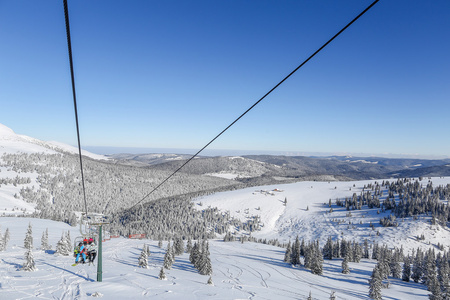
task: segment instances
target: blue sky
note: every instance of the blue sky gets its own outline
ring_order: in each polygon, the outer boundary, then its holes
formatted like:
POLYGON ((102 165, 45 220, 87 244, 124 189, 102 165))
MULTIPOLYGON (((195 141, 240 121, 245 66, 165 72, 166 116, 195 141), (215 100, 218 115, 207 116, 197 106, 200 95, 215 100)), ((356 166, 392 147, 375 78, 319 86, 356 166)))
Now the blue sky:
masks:
MULTIPOLYGON (((69 9, 81 139, 82 146, 200 149, 361 11, 372 2, 363 0, 329 1, 95 1, 69 0, 69 9)), ((450 57, 450 0, 424 1, 382 0, 366 14, 215 142, 210 148, 268 151, 385 154, 416 154, 422 156, 450 156, 450 57)), ((62 1, 0 0, 0 122, 19 134, 76 145, 76 135, 62 1)))

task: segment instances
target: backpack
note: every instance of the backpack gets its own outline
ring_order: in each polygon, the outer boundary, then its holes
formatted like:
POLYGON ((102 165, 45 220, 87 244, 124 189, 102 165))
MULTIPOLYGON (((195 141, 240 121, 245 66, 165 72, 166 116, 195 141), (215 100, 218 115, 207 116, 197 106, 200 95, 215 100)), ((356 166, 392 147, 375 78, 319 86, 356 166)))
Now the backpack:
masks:
POLYGON ((80 246, 76 246, 74 250, 74 256, 76 256, 79 252, 80 254, 80 246))

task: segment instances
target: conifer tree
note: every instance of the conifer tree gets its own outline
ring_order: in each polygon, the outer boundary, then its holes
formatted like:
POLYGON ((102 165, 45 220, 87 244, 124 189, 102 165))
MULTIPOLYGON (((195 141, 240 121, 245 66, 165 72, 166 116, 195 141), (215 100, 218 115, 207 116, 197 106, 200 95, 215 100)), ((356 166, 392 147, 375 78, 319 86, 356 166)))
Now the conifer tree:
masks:
MULTIPOLYGON (((341 257, 343 257, 344 258, 347 254, 348 250, 347 246, 347 242, 344 240, 343 239, 340 243, 340 253, 341 257)), ((348 255, 349 262, 351 260, 350 257, 350 255, 348 255)))
POLYGON ((349 274, 350 272, 350 271, 349 267, 348 262, 349 264, 348 253, 344 258, 342 262, 342 273, 345 274, 349 274))
POLYGON ((312 295, 310 290, 309 295, 307 299, 308 300, 312 300, 312 295))
POLYGON ((163 266, 160 270, 159 275, 159 279, 161 280, 165 280, 167 279, 164 269, 164 268, 163 266))
POLYGON ((363 248, 363 253, 362 258, 369 259, 370 259, 369 248, 367 237, 364 241, 363 248))
POLYGON ((432 300, 440 300, 444 299, 442 297, 441 290, 437 277, 436 271, 432 272, 434 271, 430 269, 427 275, 427 287, 431 294, 429 294, 429 299, 432 300))
POLYGON ((212 273, 212 267, 210 257, 209 247, 209 243, 206 243, 206 244, 200 256, 200 259, 198 265, 198 269, 200 274, 205 275, 211 275, 212 273))
POLYGON ((195 266, 196 265, 200 255, 198 243, 196 242, 195 241, 191 251, 189 258, 190 262, 195 266))
POLYGON ((414 259, 411 277, 412 278, 414 282, 418 283, 422 277, 423 275, 422 263, 423 257, 422 251, 418 248, 414 259))
POLYGON ((7 228, 4 235, 3 242, 4 248, 5 250, 10 240, 10 233, 9 228, 7 228))
POLYGON ((174 246, 173 244, 174 251, 174 255, 178 255, 176 256, 183 254, 184 250, 184 244, 181 238, 180 237, 176 237, 174 240, 174 246))
POLYGON ((290 263, 291 261, 291 244, 289 240, 287 247, 286 246, 286 250, 284 258, 284 262, 290 263))
POLYGON ((311 263, 312 253, 311 245, 309 242, 307 246, 305 246, 304 255, 304 267, 308 269, 312 268, 311 267, 311 263))
POLYGON ((64 255, 63 253, 67 252, 65 250, 66 245, 65 240, 63 235, 62 235, 60 240, 57 242, 56 249, 56 253, 60 253, 58 254, 64 255))
POLYGON ((325 244, 323 248, 323 255, 325 259, 327 259, 331 260, 333 257, 333 244, 331 236, 329 236, 326 243, 325 244))
POLYGON ((371 277, 369 281, 369 297, 372 299, 377 300, 382 299, 381 295, 382 281, 382 277, 381 273, 379 269, 379 264, 377 264, 373 270, 371 277))
POLYGON ((392 254, 389 265, 390 266, 390 270, 392 277, 396 278, 400 278, 402 272, 402 268, 399 261, 397 260, 397 256, 392 254))
POLYGON ((300 257, 301 253, 300 248, 301 247, 300 244, 298 236, 297 236, 293 245, 291 253, 291 264, 295 266, 296 265, 300 265, 300 257))
POLYGON ((48 239, 48 229, 47 227, 46 231, 43 232, 41 240, 41 250, 44 251, 49 250, 48 239))
POLYGON ((33 244, 32 229, 31 223, 30 221, 27 231, 26 236, 24 240, 24 245, 25 249, 31 249, 33 248, 33 244))
POLYGON ((175 261, 175 257, 174 246, 172 243, 172 246, 168 249, 170 249, 170 257, 172 262, 171 263, 172 266, 175 261))
POLYGON ((349 261, 353 262, 355 261, 354 254, 354 249, 353 245, 355 245, 355 243, 350 241, 348 241, 347 244, 346 249, 349 254, 349 261))
POLYGON ((338 258, 342 257, 341 256, 340 249, 340 244, 339 240, 336 240, 336 241, 333 247, 333 257, 338 258))
POLYGON ((189 238, 186 245, 186 252, 189 253, 191 252, 192 248, 192 242, 191 238, 189 238))
POLYGON ((150 250, 149 245, 146 245, 146 250, 147 258, 150 257, 151 253, 150 250))
POLYGON ((147 248, 145 244, 141 252, 140 256, 138 260, 138 266, 144 268, 148 268, 148 263, 147 248))
POLYGON ((354 262, 359 263, 362 257, 362 249, 360 244, 355 242, 354 244, 353 253, 353 258, 354 262))
POLYGON ((439 265, 438 274, 438 279, 440 286, 442 294, 442 298, 445 300, 450 300, 450 289, 449 276, 450 270, 448 260, 446 256, 444 255, 441 259, 441 261, 439 265))
MULTIPOLYGON (((304 239, 302 239, 302 241, 300 245, 300 250, 299 259, 300 257, 300 256, 304 256, 305 254, 305 248, 306 248, 304 239)), ((300 262, 299 263, 300 265, 300 262)))
POLYGON ((56 248, 56 252, 61 255, 67 256, 70 255, 71 251, 67 244, 67 236, 63 235, 65 234, 63 233, 60 240, 58 242, 56 248))
POLYGON ((66 235, 65 237, 65 241, 66 245, 67 255, 70 255, 71 253, 72 244, 70 234, 70 230, 68 230, 66 235))
POLYGON ((172 252, 173 250, 171 245, 170 244, 170 240, 167 247, 166 255, 165 253, 163 267, 166 269, 170 270, 174 262, 174 256, 172 252))
POLYGON ((382 279, 388 279, 388 277, 390 273, 389 263, 390 261, 390 252, 387 248, 387 246, 385 246, 379 248, 378 257, 378 261, 379 269, 382 279))
POLYGON ((35 271, 36 269, 35 264, 34 257, 32 253, 32 249, 28 247, 25 253, 25 262, 22 269, 25 271, 35 271))
POLYGON ((4 251, 6 247, 4 245, 4 238, 1 232, 1 226, 0 228, 0 251, 4 251))
POLYGON ((214 285, 213 280, 212 282, 212 278, 210 275, 209 278, 207 282, 208 285, 214 285))
POLYGON ((378 249, 379 251, 378 243, 374 243, 372 253, 372 259, 373 259, 377 260, 378 258, 378 249))
POLYGON ((323 273, 323 258, 322 251, 320 251, 319 243, 318 239, 316 242, 313 242, 311 252, 312 250, 311 261, 311 270, 312 274, 318 275, 322 275, 323 273))
POLYGON ((411 259, 409 255, 406 257, 405 257, 402 270, 402 280, 408 282, 410 281, 411 275, 411 259))
MULTIPOLYGON (((425 271, 422 279, 425 284, 429 289, 431 292, 430 287, 431 283, 429 283, 429 281, 435 279, 431 277, 436 277, 436 281, 437 279, 436 260, 434 251, 430 249, 427 253, 427 255, 425 261, 424 259, 425 263, 424 269, 427 271, 425 271)), ((435 284, 434 281, 433 284, 435 284)))

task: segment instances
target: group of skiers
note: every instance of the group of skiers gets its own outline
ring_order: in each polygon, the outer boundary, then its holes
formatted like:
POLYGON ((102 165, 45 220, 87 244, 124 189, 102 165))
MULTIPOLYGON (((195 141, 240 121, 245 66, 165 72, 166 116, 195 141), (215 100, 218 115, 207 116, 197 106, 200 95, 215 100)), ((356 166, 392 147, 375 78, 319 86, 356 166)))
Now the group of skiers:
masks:
POLYGON ((75 264, 82 263, 89 263, 93 262, 97 254, 97 248, 94 242, 93 238, 86 238, 76 246, 74 250, 75 264), (80 259, 81 256, 81 261, 80 259))

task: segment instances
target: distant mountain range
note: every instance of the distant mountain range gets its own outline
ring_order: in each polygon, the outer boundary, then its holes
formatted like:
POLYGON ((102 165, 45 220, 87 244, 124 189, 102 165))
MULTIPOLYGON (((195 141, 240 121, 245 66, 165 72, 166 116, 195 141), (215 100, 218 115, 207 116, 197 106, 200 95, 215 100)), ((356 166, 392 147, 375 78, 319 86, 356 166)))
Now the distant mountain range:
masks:
MULTIPOLYGON (((251 185, 258 184, 266 184, 280 182, 291 182, 303 180, 320 180, 324 181, 337 180, 357 180, 387 178, 391 177, 450 176, 450 159, 436 159, 432 160, 424 159, 338 156, 320 157, 269 155, 246 155, 242 156, 198 156, 180 171, 185 174, 200 175, 206 175, 238 180, 251 185)), ((83 151, 83 155, 98 160, 110 160, 115 163, 151 169, 157 171, 174 171, 193 156, 186 154, 114 154, 105 156, 83 151)), ((46 153, 65 153, 78 154, 78 148, 56 142, 45 142, 29 137, 15 134, 12 129, 0 124, 0 154, 20 152, 25 153, 41 152, 46 153)))
MULTIPOLYGON (((341 156, 319 157, 291 156, 265 155, 247 155, 237 156, 197 157, 184 167, 181 172, 199 175, 209 175, 224 176, 234 174, 237 180, 247 181, 257 178, 260 182, 262 178, 269 182, 271 177, 274 181, 287 180, 315 179, 320 180, 356 180, 398 177, 441 176, 450 176, 450 159, 435 160, 417 159, 395 159, 376 157, 357 157, 341 156)), ((192 156, 188 155, 165 154, 116 154, 108 156, 123 163, 137 164, 160 170, 174 170, 192 156)))

